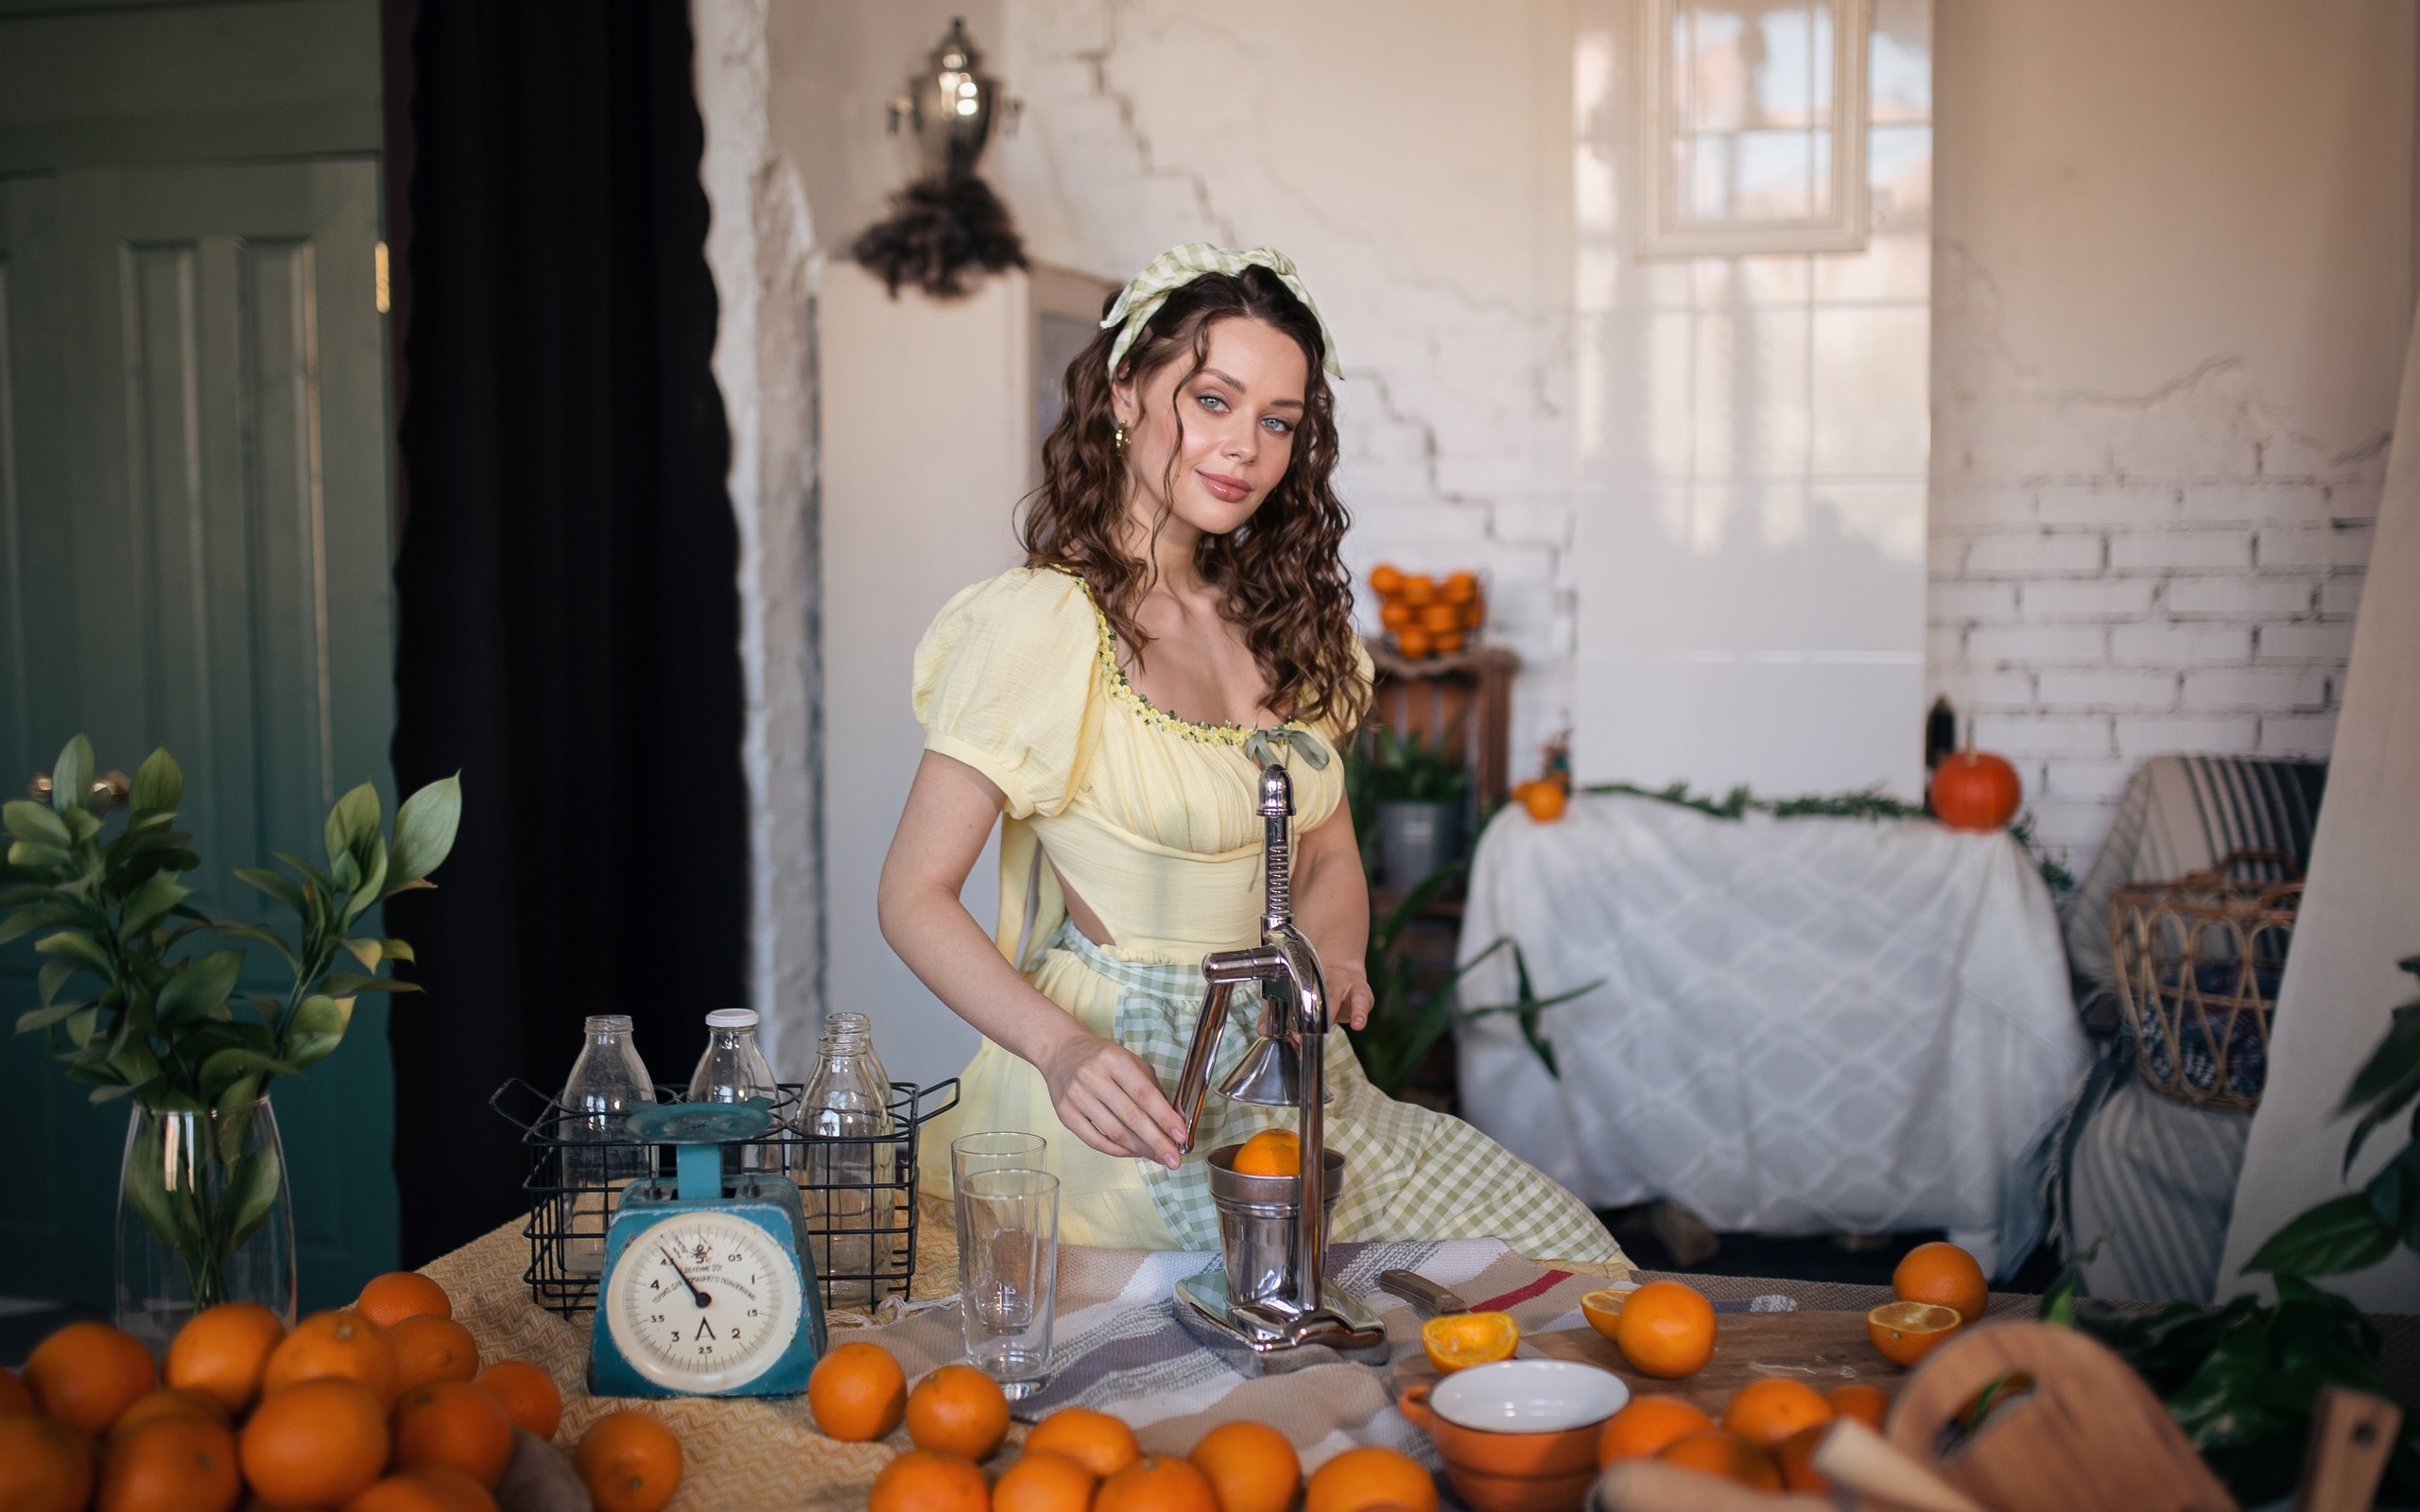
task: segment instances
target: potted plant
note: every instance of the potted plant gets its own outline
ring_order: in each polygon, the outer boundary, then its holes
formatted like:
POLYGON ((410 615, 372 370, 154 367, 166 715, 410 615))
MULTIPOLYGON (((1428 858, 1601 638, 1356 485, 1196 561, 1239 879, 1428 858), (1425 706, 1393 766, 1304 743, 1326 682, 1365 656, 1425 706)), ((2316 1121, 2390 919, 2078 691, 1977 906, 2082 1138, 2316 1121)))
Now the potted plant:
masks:
POLYGON ((90 1086, 93 1103, 130 1099, 117 1231, 119 1326, 163 1347, 187 1314, 225 1300, 255 1300, 292 1319, 295 1303, 294 1246, 285 1164, 268 1091, 273 1081, 321 1061, 341 1044, 358 993, 417 989, 377 973, 387 961, 413 959, 404 941, 352 933, 372 905, 426 881, 452 848, 459 815, 459 782, 449 777, 412 795, 385 833, 376 791, 366 782, 340 798, 325 820, 326 868, 281 853, 286 872, 241 868, 233 875, 294 910, 294 936, 203 914, 180 878, 201 865, 174 822, 184 786, 180 767, 164 748, 153 751, 125 788, 126 820, 111 824, 117 788, 95 781, 93 748, 79 733, 54 765, 49 803, 11 800, 0 812, 9 833, 0 944, 37 933, 39 1006, 18 1018, 18 1033, 43 1033, 71 1079, 90 1086), (284 995, 235 995, 245 953, 221 940, 265 945, 291 973, 284 995), (342 951, 361 971, 336 970, 342 951))
POLYGON ((1389 891, 1403 894, 1461 858, 1463 828, 1471 789, 1471 772, 1448 751, 1455 743, 1452 733, 1434 746, 1377 725, 1366 751, 1352 764, 1357 799, 1367 807, 1379 883, 1389 891))

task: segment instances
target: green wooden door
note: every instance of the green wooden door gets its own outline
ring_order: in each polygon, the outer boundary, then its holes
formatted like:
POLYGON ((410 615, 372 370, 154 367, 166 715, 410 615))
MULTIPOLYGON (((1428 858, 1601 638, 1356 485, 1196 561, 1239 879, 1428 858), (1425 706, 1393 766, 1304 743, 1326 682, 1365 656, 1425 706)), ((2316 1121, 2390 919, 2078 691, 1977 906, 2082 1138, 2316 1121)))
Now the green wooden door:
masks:
MULTIPOLYGON (((168 747, 188 773, 183 818, 204 865, 191 879, 214 914, 268 922, 257 896, 227 874, 280 850, 316 855, 324 811, 343 788, 372 779, 392 813, 390 546, 383 319, 375 306, 378 172, 375 161, 320 159, 288 163, 74 172, 0 180, 0 789, 15 790, 78 729, 90 734, 102 765, 130 770, 155 744, 168 747)), ((366 995, 339 1053, 274 1091, 293 1186, 304 1306, 345 1300, 398 1252, 386 1005, 366 995)), ((22 1190, 0 1208, 0 1295, 110 1299, 116 1181, 127 1117, 124 1104, 93 1109, 26 1038, 0 1052, 0 1097, 35 1150, 12 1166, 22 1190)), ((20 944, 0 956, 0 991, 9 1022, 32 1002, 33 955, 20 944)), ((266 952, 254 960, 263 989, 279 989, 266 952)))

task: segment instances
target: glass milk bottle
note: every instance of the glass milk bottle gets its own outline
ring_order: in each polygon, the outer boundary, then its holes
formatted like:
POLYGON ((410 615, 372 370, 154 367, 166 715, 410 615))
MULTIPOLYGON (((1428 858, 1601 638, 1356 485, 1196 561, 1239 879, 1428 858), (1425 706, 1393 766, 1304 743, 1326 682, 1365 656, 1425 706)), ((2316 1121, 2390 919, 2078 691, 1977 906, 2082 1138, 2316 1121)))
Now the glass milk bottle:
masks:
POLYGON ((631 1040, 631 1020, 626 1015, 598 1015, 585 1018, 586 1041, 561 1096, 565 1194, 562 1214, 565 1267, 574 1274, 597 1275, 603 1268, 605 1231, 619 1194, 633 1181, 653 1177, 650 1149, 630 1142, 629 1114, 636 1107, 656 1102, 651 1079, 631 1040))
MULTIPOLYGON (((688 1102, 740 1103, 759 1101, 769 1108, 781 1096, 774 1074, 756 1040, 759 1014, 751 1008, 717 1009, 706 1016, 710 1038, 689 1082, 686 1094, 688 1102)), ((786 1173, 781 1145, 752 1143, 723 1150, 726 1177, 742 1173, 786 1173)))
POLYGON ((815 1262, 836 1306, 870 1306, 880 1299, 881 1285, 869 1278, 887 1268, 891 1257, 889 1237, 875 1239, 876 1230, 888 1228, 896 1150, 887 1141, 894 1132, 889 1106, 890 1091, 873 1049, 869 1022, 863 1014, 835 1013, 825 1018, 816 1068, 803 1093, 799 1117, 805 1163, 797 1173, 811 1230, 822 1230, 812 1239, 815 1262))

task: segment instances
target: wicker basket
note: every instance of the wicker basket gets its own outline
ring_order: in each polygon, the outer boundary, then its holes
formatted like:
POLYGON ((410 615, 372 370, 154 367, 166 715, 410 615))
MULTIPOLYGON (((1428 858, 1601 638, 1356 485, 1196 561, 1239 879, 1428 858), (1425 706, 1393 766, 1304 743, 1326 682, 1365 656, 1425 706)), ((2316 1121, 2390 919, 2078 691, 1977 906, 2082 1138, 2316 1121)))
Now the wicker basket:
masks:
POLYGON ((2109 921, 2117 989, 2138 1072, 2153 1090, 2186 1106, 2246 1112, 2257 1107, 2265 1084, 2272 1016, 2304 885, 2290 857, 2277 851, 2241 850, 2231 853, 2216 868, 2176 881, 2119 885, 2111 894, 2109 921))

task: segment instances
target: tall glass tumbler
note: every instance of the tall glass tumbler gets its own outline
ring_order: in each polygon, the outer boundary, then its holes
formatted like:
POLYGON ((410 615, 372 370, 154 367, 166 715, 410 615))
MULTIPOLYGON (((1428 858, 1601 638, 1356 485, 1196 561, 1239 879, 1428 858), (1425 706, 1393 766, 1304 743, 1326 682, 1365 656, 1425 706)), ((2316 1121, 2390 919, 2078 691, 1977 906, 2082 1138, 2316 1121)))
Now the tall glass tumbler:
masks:
POLYGON ((1049 1381, 1057 1269, 1059 1181, 1055 1177, 1034 1170, 1009 1168, 972 1172, 961 1184, 959 1200, 966 1220, 960 1233, 962 1323, 967 1358, 1014 1400, 1037 1391, 1049 1381))
MULTIPOLYGON (((1038 1134, 1019 1131, 985 1131, 961 1136, 952 1142, 950 1148, 954 1216, 961 1240, 965 1231, 966 1216, 961 1195, 966 1178, 976 1172, 999 1169, 1045 1170, 1046 1138, 1038 1134)), ((967 1281, 961 1246, 961 1288, 967 1281)))

